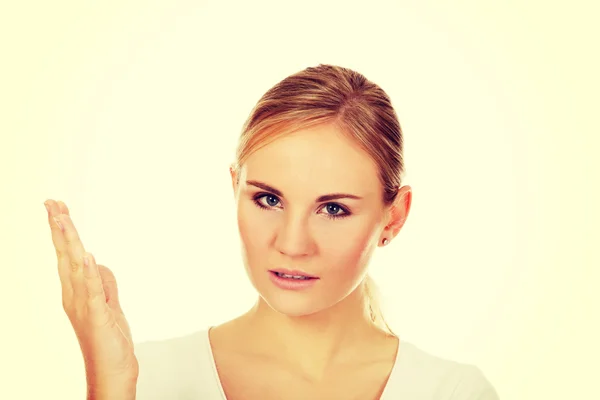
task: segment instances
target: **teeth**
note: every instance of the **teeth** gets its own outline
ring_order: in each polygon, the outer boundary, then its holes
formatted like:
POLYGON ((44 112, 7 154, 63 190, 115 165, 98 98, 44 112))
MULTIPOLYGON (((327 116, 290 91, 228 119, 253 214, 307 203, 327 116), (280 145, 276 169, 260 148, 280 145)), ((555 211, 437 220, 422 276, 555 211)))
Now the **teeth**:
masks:
POLYGON ((302 276, 297 276, 289 275, 281 273, 276 272, 277 275, 284 278, 293 279, 297 279, 302 280, 309 279, 308 277, 302 276))

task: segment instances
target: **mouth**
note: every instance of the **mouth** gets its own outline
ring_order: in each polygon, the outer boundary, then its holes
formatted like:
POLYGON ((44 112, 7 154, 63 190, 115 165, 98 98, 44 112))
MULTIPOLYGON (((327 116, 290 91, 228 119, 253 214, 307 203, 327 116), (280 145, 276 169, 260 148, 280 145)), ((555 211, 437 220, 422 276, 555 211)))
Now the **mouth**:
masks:
POLYGON ((275 270, 269 270, 270 279, 273 284, 280 289, 287 291, 302 291, 314 287, 321 278, 296 270, 277 269, 275 270))
POLYGON ((277 277, 285 279, 302 281, 303 280, 315 280, 320 278, 300 271, 278 270, 270 270, 269 272, 277 277))

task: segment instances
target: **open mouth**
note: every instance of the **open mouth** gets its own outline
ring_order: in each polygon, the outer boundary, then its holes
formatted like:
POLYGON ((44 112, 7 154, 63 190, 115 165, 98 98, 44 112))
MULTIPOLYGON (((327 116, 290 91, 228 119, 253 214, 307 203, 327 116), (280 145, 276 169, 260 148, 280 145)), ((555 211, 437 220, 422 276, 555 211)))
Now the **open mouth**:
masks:
POLYGON ((311 288, 316 285, 320 278, 306 273, 304 271, 296 270, 279 269, 277 270, 269 270, 270 278, 273 283, 278 287, 283 290, 299 291, 311 288))
POLYGON ((273 274, 281 278, 297 280, 308 280, 317 279, 319 278, 309 276, 299 275, 292 275, 274 271, 271 271, 273 274))

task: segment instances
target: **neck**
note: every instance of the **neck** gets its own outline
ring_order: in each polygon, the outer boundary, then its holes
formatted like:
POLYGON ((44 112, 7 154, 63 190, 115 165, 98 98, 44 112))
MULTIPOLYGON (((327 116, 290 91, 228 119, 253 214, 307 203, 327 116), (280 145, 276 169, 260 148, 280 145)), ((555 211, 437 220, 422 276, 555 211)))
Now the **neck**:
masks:
POLYGON ((342 301, 327 309, 307 316, 293 317, 287 316, 274 310, 260 297, 253 308, 244 316, 247 324, 248 340, 251 340, 257 351, 263 354, 267 354, 276 361, 288 364, 315 379, 322 378, 331 367, 364 359, 365 349, 377 339, 389 336, 373 323, 365 306, 367 301, 361 286, 342 301))

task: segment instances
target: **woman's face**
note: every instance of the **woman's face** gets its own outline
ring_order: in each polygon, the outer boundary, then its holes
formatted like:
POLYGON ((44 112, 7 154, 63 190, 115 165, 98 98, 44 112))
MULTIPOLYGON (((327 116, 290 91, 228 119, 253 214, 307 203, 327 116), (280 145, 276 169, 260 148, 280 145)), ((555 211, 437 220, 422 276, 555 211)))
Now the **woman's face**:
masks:
POLYGON ((239 185, 235 184, 236 176, 232 173, 237 206, 238 225, 241 238, 244 263, 251 282, 264 300, 275 310, 290 316, 308 315, 335 305, 355 290, 365 277, 369 260, 381 237, 388 215, 382 201, 382 187, 379 180, 377 167, 366 153, 330 125, 322 125, 287 135, 254 152, 240 170, 239 185), (317 279, 295 278, 278 275, 275 270, 291 274, 308 275, 317 279), (339 198, 321 198, 323 196, 341 194, 339 198))

